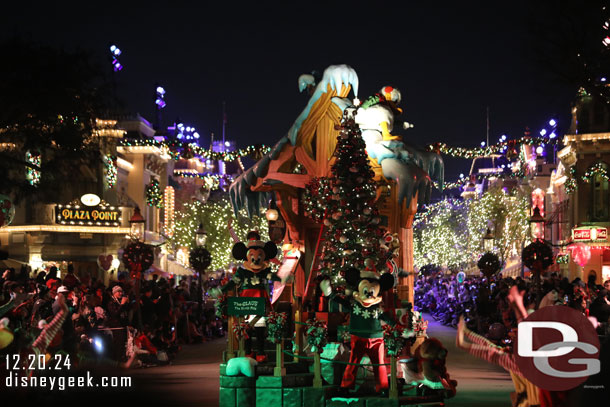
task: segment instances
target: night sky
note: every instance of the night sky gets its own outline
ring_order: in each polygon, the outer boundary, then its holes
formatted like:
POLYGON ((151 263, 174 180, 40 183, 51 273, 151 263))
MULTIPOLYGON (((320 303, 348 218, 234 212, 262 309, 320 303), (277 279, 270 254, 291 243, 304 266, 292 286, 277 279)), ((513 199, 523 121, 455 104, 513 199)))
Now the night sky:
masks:
MULTIPOLYGON (((351 65, 359 75, 361 101, 387 84, 401 89, 404 119, 416 125, 406 133, 409 141, 422 146, 437 141, 459 146, 475 147, 486 137, 486 106, 490 109, 490 140, 495 143, 502 134, 519 138, 527 125, 536 133, 550 117, 559 117, 565 127, 575 86, 557 81, 538 60, 530 20, 533 12, 523 0, 509 2, 353 2, 303 3, 299 6, 288 6, 284 3, 253 2, 246 8, 237 2, 217 1, 211 6, 196 2, 165 2, 156 6, 153 2, 82 2, 57 6, 49 3, 4 6, 0 19, 1 39, 18 36, 69 49, 86 49, 110 71, 108 45, 115 42, 123 52, 120 60, 126 68, 117 74, 118 92, 129 112, 139 112, 150 121, 154 121, 154 83, 159 82, 167 90, 163 124, 169 124, 179 117, 186 125, 194 125, 203 137, 202 145, 207 145, 211 131, 220 137, 222 122, 222 102, 226 100, 228 121, 227 138, 237 140, 239 148, 256 143, 274 144, 288 129, 307 101, 306 95, 298 93, 297 81, 298 75, 341 63, 351 65)), ((450 182, 471 166, 467 160, 448 160, 446 177, 450 182)))

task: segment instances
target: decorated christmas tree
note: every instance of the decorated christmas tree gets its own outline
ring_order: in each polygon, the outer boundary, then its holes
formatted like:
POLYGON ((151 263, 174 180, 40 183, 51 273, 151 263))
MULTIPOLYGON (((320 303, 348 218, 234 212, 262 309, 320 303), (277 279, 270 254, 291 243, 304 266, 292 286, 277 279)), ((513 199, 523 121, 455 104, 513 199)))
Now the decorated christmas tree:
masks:
POLYGON ((319 273, 330 276, 333 283, 341 283, 344 271, 352 266, 362 270, 366 269, 381 272, 385 271, 385 257, 380 246, 380 240, 384 233, 380 226, 380 217, 375 204, 376 196, 376 185, 373 179, 374 173, 371 169, 360 130, 354 119, 355 111, 345 111, 334 155, 336 160, 331 170, 333 175, 329 178, 314 179, 308 186, 305 196, 305 210, 313 219, 324 224, 323 246, 319 273))

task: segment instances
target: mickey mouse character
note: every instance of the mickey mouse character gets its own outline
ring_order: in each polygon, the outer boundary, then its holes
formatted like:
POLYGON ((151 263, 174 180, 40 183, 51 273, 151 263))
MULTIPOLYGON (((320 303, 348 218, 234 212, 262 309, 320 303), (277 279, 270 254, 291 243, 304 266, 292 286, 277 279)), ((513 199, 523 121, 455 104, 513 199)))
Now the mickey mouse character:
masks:
MULTIPOLYGON (((323 280, 320 284, 321 291, 332 300, 337 302, 350 310, 350 318, 349 331, 351 335, 351 351, 349 360, 351 364, 346 367, 341 384, 341 389, 345 392, 354 386, 357 365, 366 353, 373 364, 383 364, 385 353, 383 330, 380 321, 384 321, 392 326, 396 324, 390 314, 383 312, 381 293, 392 288, 394 284, 394 277, 389 273, 380 274, 374 271, 361 271, 352 267, 345 272, 345 279, 349 285, 358 289, 353 292, 351 300, 334 293, 329 280, 323 280)), ((388 383, 386 367, 382 365, 373 367, 376 381, 376 393, 388 388, 388 383)))
MULTIPOLYGON (((232 254, 235 259, 243 261, 242 265, 238 267, 231 280, 221 288, 222 293, 238 288, 238 297, 262 297, 267 299, 267 309, 271 308, 268 289, 270 281, 283 281, 276 274, 272 272, 269 266, 270 260, 276 257, 278 250, 276 245, 270 241, 265 243, 261 241, 259 233, 255 231, 248 232, 246 243, 239 242, 234 245, 232 250, 232 254)), ((264 352, 265 330, 265 323, 264 318, 260 318, 255 324, 255 335, 257 338, 257 350, 256 354, 252 354, 252 344, 250 338, 246 340, 246 352, 249 356, 254 357, 259 361, 265 360, 266 356, 264 352)), ((255 317, 251 316, 249 322, 255 317)))

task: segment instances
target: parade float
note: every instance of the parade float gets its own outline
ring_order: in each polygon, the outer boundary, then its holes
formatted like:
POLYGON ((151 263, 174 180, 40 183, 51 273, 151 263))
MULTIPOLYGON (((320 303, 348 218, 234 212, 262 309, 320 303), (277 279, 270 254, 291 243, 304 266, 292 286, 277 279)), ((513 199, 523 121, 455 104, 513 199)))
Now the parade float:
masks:
POLYGON ((318 82, 312 74, 299 77, 299 90, 309 92, 309 101, 288 132, 253 166, 238 177, 230 186, 231 203, 236 212, 245 209, 252 216, 267 208, 271 227, 281 224, 284 234, 274 242, 262 242, 255 232, 234 246, 233 257, 243 264, 222 289, 221 311, 228 319, 229 331, 228 346, 220 372, 220 406, 251 406, 269 404, 288 406, 337 406, 354 404, 360 406, 395 406, 405 404, 439 403, 455 394, 455 381, 450 380, 444 365, 446 351, 426 335, 427 322, 413 309, 413 219, 419 204, 428 202, 434 182, 442 188, 444 165, 438 154, 417 149, 403 141, 399 131, 413 126, 401 119, 401 93, 389 85, 361 102, 357 99, 359 82, 356 72, 347 65, 328 66, 318 82), (276 256, 273 243, 281 244, 282 262, 277 272, 271 272, 267 262, 276 256), (260 338, 264 337, 274 346, 261 351, 260 338), (255 352, 250 341, 254 333, 259 343, 255 352))

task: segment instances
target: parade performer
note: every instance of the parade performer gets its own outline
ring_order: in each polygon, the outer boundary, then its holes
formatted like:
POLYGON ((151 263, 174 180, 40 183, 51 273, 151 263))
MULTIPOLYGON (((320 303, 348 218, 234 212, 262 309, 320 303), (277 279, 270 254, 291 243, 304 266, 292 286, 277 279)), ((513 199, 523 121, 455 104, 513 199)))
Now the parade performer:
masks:
POLYGON ((365 270, 361 271, 352 267, 345 272, 345 278, 348 284, 358 289, 353 292, 351 300, 333 292, 329 279, 321 281, 320 287, 325 296, 341 304, 350 311, 350 319, 349 332, 351 336, 351 343, 350 364, 346 367, 341 384, 341 388, 344 393, 355 385, 355 374, 357 365, 365 354, 369 356, 373 367, 376 383, 375 391, 379 392, 388 388, 387 372, 384 362, 385 350, 381 320, 391 325, 396 323, 391 316, 383 310, 381 293, 392 288, 394 284, 394 277, 389 273, 380 274, 374 271, 365 270))
MULTIPOLYGON (((237 289, 237 296, 242 297, 259 297, 266 298, 266 309, 271 310, 269 291, 269 281, 282 281, 270 268, 270 261, 277 256, 277 246, 272 242, 261 242, 259 233, 253 230, 247 234, 247 242, 238 242, 233 246, 232 254, 235 259, 243 261, 242 265, 238 267, 231 280, 220 289, 222 293, 237 289)), ((264 351, 265 335, 265 322, 264 317, 255 322, 254 329, 257 340, 256 354, 252 352, 252 340, 249 335, 246 341, 246 353, 261 362, 267 359, 264 351)), ((248 322, 252 321, 256 316, 249 316, 248 322)))

